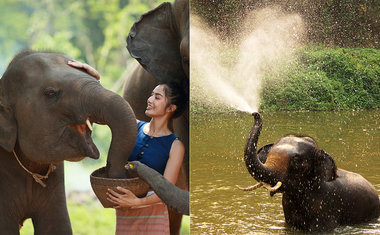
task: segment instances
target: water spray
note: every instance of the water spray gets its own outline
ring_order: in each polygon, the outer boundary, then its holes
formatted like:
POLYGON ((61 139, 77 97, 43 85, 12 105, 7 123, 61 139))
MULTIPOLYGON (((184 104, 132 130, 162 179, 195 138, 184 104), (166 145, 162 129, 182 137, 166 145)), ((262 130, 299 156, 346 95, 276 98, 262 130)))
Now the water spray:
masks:
POLYGON ((232 34, 228 42, 222 41, 196 16, 191 16, 191 55, 190 68, 191 72, 192 100, 217 109, 221 107, 227 107, 244 112, 251 113, 259 110, 262 85, 262 80, 266 73, 280 65, 279 60, 284 61, 284 57, 290 56, 303 31, 303 26, 302 19, 297 15, 285 15, 278 11, 267 8, 259 11, 253 12, 247 16, 244 28, 238 38, 232 34), (231 39, 234 37, 238 39, 231 39))

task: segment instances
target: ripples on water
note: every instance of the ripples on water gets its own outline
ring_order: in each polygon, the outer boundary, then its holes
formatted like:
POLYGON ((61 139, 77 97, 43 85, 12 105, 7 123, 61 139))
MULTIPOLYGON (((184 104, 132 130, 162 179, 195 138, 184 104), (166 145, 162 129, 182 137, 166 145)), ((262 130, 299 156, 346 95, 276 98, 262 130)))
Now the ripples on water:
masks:
MULTIPOLYGON (((239 234, 243 233, 256 234, 270 233, 275 234, 303 234, 285 224, 280 193, 271 198, 268 192, 262 188, 252 192, 242 192, 234 186, 248 187, 257 183, 249 174, 242 159, 246 138, 253 122, 252 116, 245 114, 225 114, 217 116, 205 116, 197 115, 191 119, 191 228, 192 234, 207 234, 211 233, 224 234, 239 234)), ((338 167, 361 174, 375 186, 376 190, 380 193, 380 120, 380 111, 359 111, 357 112, 315 112, 297 113, 287 112, 263 114, 263 128, 259 142, 259 147, 273 142, 279 137, 288 133, 306 134, 315 138, 319 146, 331 154, 337 163, 338 167)), ((341 234, 349 234, 380 233, 380 219, 369 223, 352 226, 342 226, 335 229, 332 233, 341 234)))

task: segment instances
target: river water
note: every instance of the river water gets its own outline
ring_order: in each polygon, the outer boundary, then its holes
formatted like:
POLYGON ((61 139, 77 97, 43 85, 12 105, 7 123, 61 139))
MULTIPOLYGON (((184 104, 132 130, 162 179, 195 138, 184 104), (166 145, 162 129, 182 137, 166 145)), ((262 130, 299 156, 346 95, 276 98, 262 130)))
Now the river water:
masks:
MULTIPOLYGON (((253 123, 253 117, 246 113, 226 114, 213 115, 207 114, 195 114, 191 116, 191 234, 207 234, 211 233, 224 234, 240 234, 244 233, 259 234, 265 233, 280 234, 286 234, 303 233, 286 225, 281 200, 281 194, 270 197, 269 192, 262 188, 252 192, 244 192, 237 189, 235 185, 246 187, 253 185, 257 182, 250 176, 243 161, 243 155, 246 138, 253 123)), ((271 143, 281 136, 289 133, 310 135, 317 141, 318 145, 333 157, 338 167, 361 174, 375 186, 376 190, 380 193, 380 110, 366 111, 312 112, 278 112, 262 113, 263 125, 259 141, 258 147, 271 143)), ((347 234, 380 233, 380 219, 372 222, 353 226, 343 226, 336 228, 333 232, 337 234, 347 234)))

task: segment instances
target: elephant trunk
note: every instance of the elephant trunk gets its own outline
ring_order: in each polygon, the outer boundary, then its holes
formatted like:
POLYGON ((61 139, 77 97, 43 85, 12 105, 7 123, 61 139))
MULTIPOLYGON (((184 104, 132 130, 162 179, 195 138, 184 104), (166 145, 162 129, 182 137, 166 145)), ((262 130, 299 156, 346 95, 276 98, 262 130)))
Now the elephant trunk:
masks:
POLYGON ((94 89, 89 89, 89 94, 94 94, 86 97, 84 106, 90 115, 90 121, 100 124, 105 124, 109 126, 111 130, 112 136, 111 144, 108 152, 106 169, 108 177, 113 178, 127 178, 127 172, 124 167, 135 144, 137 132, 137 127, 135 115, 129 104, 120 96, 113 92, 105 89, 99 85, 94 89))
POLYGON ((133 161, 125 166, 128 170, 134 173, 137 173, 140 178, 147 182, 162 201, 171 208, 176 211, 183 214, 189 215, 189 192, 181 189, 177 187, 166 179, 159 173, 153 169, 137 161, 133 161))
POLYGON ((275 173, 266 167, 259 159, 257 155, 257 146, 258 140, 262 126, 262 121, 261 117, 259 113, 256 112, 252 114, 255 120, 252 128, 249 134, 245 148, 244 153, 244 159, 247 168, 249 172, 257 181, 264 182, 273 186, 279 181, 276 178, 275 173))

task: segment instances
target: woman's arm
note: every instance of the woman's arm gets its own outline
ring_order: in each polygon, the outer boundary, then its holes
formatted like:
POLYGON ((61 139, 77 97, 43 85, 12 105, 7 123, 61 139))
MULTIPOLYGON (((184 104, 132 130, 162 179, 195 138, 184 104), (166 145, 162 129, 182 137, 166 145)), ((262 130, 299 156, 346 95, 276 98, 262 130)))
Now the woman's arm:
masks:
MULTIPOLYGON (((109 189, 107 194, 108 196, 108 200, 116 204, 115 209, 120 208, 126 208, 147 205, 154 204, 161 201, 161 200, 156 194, 152 194, 148 196, 141 198, 136 197, 130 190, 125 189, 121 187, 116 188, 122 193, 118 193, 110 189, 109 189)), ((169 181, 174 184, 176 183, 182 163, 184 156, 185 149, 183 144, 180 140, 175 140, 172 145, 169 155, 169 157, 164 173, 164 177, 169 181)))
POLYGON ((164 177, 173 184, 175 184, 178 178, 179 172, 180 171, 183 159, 184 158, 185 148, 183 144, 180 140, 177 139, 173 141, 171 149, 169 154, 169 158, 164 172, 164 177))

